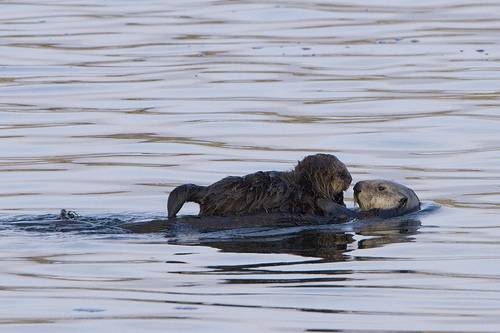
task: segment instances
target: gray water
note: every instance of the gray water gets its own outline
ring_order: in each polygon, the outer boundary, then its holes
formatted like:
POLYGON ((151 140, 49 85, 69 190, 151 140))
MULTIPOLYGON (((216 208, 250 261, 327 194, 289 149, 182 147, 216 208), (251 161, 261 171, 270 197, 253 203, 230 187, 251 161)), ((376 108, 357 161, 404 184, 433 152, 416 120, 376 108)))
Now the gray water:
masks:
MULTIPOLYGON (((1 1, 0 5, 0 214, 3 219, 0 228, 0 332, 136 332, 140 331, 205 332, 361 332, 499 332, 500 328, 500 12, 499 1, 446 0, 402 1, 93 1, 1 1), (173 187, 186 182, 208 184, 228 175, 241 175, 261 170, 288 170, 305 155, 317 152, 333 153, 346 163, 355 181, 373 178, 392 179, 412 187, 424 201, 442 208, 417 217, 415 223, 381 228, 286 232, 274 231, 261 237, 222 237, 204 241, 196 234, 174 242, 163 233, 109 233, 30 229, 5 221, 33 215, 51 221, 60 208, 74 209, 87 216, 163 216, 167 196, 173 187)), ((183 214, 197 213, 196 205, 184 207, 183 214)), ((352 189, 346 193, 348 205, 352 205, 352 189)))

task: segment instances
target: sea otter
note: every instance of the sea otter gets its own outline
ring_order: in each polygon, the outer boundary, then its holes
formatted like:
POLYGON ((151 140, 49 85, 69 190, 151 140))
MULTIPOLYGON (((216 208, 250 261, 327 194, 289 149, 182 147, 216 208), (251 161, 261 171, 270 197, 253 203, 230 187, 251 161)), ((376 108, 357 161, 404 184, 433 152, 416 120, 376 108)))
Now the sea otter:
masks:
MULTIPOLYGON (((246 215, 216 216, 184 216, 177 218, 162 219, 162 218, 137 222, 122 223, 120 227, 131 232, 173 232, 197 230, 199 232, 209 232, 243 228, 257 228, 261 227, 274 228, 318 226, 343 223, 350 221, 349 226, 354 228, 358 222, 364 227, 374 219, 391 221, 392 217, 402 216, 420 209, 420 202, 414 191, 401 184, 384 180, 365 180, 357 183, 354 187, 354 198, 360 209, 349 209, 331 199, 322 198, 317 200, 318 209, 322 212, 321 216, 312 213, 276 212, 267 213, 262 211, 246 215)), ((61 210, 59 218, 64 221, 75 221, 84 220, 85 224, 90 220, 72 211, 61 210)))
POLYGON ((354 187, 354 200, 361 210, 350 210, 330 200, 322 199, 318 200, 318 204, 327 215, 339 218, 345 217, 348 218, 364 218, 375 217, 388 218, 403 215, 420 209, 420 201, 413 190, 401 184, 395 182, 384 180, 376 179, 374 180, 366 180, 356 183, 354 187))
POLYGON ((209 186, 200 186, 192 184, 185 184, 177 187, 170 193, 167 205, 168 217, 175 217, 185 202, 194 202, 200 205, 200 216, 237 216, 264 213, 288 213, 325 215, 324 211, 318 204, 318 200, 323 199, 345 207, 342 194, 350 185, 352 178, 345 165, 333 155, 327 154, 317 154, 307 156, 291 171, 280 172, 274 171, 258 172, 241 177, 229 176, 209 186))
POLYGON ((391 181, 381 180, 363 180, 354 185, 354 199, 360 209, 349 209, 331 199, 322 198, 317 200, 317 206, 323 215, 318 215, 314 213, 278 212, 262 212, 245 215, 217 216, 185 216, 164 220, 151 221, 144 224, 135 224, 123 225, 124 228, 134 232, 152 232, 160 230, 177 230, 177 232, 185 230, 196 230, 200 232, 211 232, 231 229, 250 228, 262 228, 312 227, 351 222, 349 226, 354 227, 359 223, 364 226, 368 223, 372 223, 374 219, 380 222, 384 220, 389 221, 393 218, 420 210, 420 202, 414 191, 403 185, 391 181))

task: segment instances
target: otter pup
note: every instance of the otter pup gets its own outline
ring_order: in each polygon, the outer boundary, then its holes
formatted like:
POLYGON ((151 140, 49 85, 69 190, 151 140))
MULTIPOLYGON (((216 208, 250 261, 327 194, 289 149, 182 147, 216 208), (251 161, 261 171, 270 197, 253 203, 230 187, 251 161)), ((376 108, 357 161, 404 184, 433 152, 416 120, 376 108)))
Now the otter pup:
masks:
POLYGON ((320 215, 325 215, 325 211, 316 203, 320 199, 325 199, 345 207, 343 200, 343 193, 350 185, 352 178, 345 165, 333 155, 327 154, 317 154, 308 156, 301 160, 292 171, 279 172, 275 171, 258 172, 241 177, 229 176, 209 186, 200 186, 192 184, 185 184, 175 188, 170 194, 167 202, 168 217, 175 217, 185 202, 194 202, 200 205, 200 216, 228 216, 278 212, 285 213, 306 213, 320 215))
POLYGON ((403 215, 420 209, 420 203, 419 199, 413 190, 405 186, 395 182, 384 180, 365 180, 355 184, 354 189, 354 200, 359 206, 360 210, 358 211, 348 209, 330 200, 319 199, 318 204, 329 216, 352 218, 380 217, 385 218, 393 217, 403 215))

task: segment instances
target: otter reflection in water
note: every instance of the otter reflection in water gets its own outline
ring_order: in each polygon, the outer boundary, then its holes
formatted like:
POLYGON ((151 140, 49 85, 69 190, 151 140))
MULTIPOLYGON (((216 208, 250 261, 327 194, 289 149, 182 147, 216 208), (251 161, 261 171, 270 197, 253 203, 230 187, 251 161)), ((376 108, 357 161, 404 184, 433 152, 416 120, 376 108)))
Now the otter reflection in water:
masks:
MULTIPOLYGON (((350 258, 346 253, 355 249, 363 249, 383 246, 387 244, 408 242, 412 241, 412 235, 416 234, 421 223, 415 219, 409 219, 397 220, 393 219, 384 221, 359 223, 353 227, 352 232, 342 231, 341 225, 334 225, 338 230, 318 229, 313 229, 294 232, 284 235, 266 236, 266 232, 257 233, 252 237, 247 236, 232 238, 225 238, 218 234, 206 237, 201 237, 195 241, 186 242, 187 244, 213 247, 225 252, 242 253, 279 253, 321 258, 327 261, 342 261, 350 258)), ((169 243, 182 244, 183 240, 174 239, 169 243)))
POLYGON ((322 258, 331 261, 338 261, 347 259, 345 252, 355 249, 379 247, 386 244, 408 242, 412 240, 410 236, 416 234, 421 223, 418 218, 426 209, 408 215, 383 219, 378 217, 355 220, 348 223, 332 224, 321 223, 314 219, 306 220, 287 220, 285 215, 277 220, 277 216, 259 215, 232 218, 216 217, 187 217, 168 220, 156 220, 143 223, 121 224, 122 228, 135 233, 151 233, 164 232, 170 244, 196 245, 214 247, 226 252, 245 253, 281 253, 322 258))
MULTIPOLYGON (((162 233, 170 244, 176 244, 214 247, 226 252, 243 253, 279 253, 321 258, 328 261, 342 261, 350 258, 346 253, 352 250, 380 247, 386 244, 408 242, 412 241, 412 235, 416 234, 420 225, 419 216, 438 207, 434 205, 428 206, 422 210, 408 215, 384 219, 380 218, 367 218, 339 224, 321 224, 312 219, 308 221, 289 221, 283 215, 276 226, 277 220, 265 215, 255 216, 246 216, 243 220, 235 221, 234 218, 194 217, 171 219, 156 219, 133 222, 128 222, 122 217, 88 217, 65 211, 65 219, 56 220, 51 231, 93 231, 99 233, 116 233, 119 229, 134 233, 162 233), (60 229, 63 224, 66 228, 60 229)), ((40 225, 47 229, 47 222, 40 225)))

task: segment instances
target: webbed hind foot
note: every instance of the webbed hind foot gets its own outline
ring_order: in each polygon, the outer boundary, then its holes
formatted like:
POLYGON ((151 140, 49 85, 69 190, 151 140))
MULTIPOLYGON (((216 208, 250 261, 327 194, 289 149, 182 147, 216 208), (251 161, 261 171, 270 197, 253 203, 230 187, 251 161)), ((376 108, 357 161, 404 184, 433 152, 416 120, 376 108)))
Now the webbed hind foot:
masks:
POLYGON ((62 220, 76 220, 79 216, 79 214, 77 212, 69 210, 63 209, 60 211, 59 218, 62 220))

